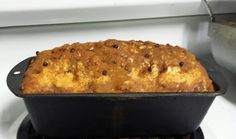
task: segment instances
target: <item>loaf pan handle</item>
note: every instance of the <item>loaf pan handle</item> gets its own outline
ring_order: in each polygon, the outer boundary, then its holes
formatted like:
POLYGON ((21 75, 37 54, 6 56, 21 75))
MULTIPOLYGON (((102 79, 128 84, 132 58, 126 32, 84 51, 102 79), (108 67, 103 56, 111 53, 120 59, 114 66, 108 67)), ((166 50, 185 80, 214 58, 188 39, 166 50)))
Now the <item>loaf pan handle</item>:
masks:
POLYGON ((18 64, 10 71, 7 77, 7 84, 9 89, 17 96, 21 97, 22 95, 22 89, 21 85, 24 77, 24 74, 28 67, 31 61, 34 57, 29 57, 18 64))

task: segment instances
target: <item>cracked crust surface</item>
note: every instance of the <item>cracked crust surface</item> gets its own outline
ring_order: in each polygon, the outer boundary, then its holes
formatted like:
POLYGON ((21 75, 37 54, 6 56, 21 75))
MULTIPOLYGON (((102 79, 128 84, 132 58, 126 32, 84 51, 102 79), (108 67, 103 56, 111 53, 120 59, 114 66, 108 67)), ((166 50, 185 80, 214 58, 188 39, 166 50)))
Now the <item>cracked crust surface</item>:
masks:
POLYGON ((30 64, 25 74, 22 85, 23 92, 27 94, 42 93, 114 93, 137 92, 213 92, 214 90, 212 82, 209 78, 205 69, 196 59, 194 55, 185 49, 178 47, 174 47, 168 44, 167 45, 163 45, 148 41, 136 41, 134 40, 126 41, 110 39, 105 41, 81 43, 66 44, 60 47, 55 48, 51 50, 46 50, 38 53, 35 59, 30 64))

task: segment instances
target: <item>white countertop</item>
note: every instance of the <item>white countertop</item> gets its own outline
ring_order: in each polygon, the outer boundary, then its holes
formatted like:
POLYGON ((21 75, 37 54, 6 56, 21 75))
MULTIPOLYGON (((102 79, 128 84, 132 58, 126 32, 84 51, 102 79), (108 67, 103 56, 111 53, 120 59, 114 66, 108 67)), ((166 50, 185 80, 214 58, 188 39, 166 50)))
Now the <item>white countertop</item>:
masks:
MULTIPOLYGON (((140 20, 136 21, 112 22, 81 24, 59 25, 10 28, 4 28, 0 29, 0 66, 1 64, 0 73, 0 99, 1 97, 0 106, 0 139, 15 139, 17 129, 21 121, 26 114, 26 111, 22 100, 13 95, 9 90, 6 84, 6 78, 8 73, 12 67, 22 60, 30 56, 34 55, 36 51, 40 51, 45 49, 49 49, 66 43, 70 43, 78 41, 91 41, 102 40, 110 38, 125 39, 149 40, 161 43, 169 43, 175 45, 179 45, 188 49, 194 52, 199 56, 203 57, 209 61, 211 61, 209 42, 207 35, 207 25, 208 17, 201 16, 199 17, 171 18, 167 19, 140 20)), ((230 83, 230 87, 227 93, 223 97, 221 96, 217 97, 206 116, 201 125, 206 139, 236 139, 236 133, 235 131, 236 127, 236 87, 232 87, 236 85, 236 76, 225 70, 224 73, 230 83)))
MULTIPOLYGON (((206 8, 204 6, 201 0, 122 0, 79 0, 39 0, 0 0, 0 27, 13 26, 37 25, 46 24, 74 23, 81 22, 88 22, 109 21, 116 20, 139 19, 147 18, 166 17, 183 16, 196 15, 200 15, 207 14, 206 8)), ((215 13, 221 13, 236 12, 235 1, 231 0, 232 1, 222 0, 219 2, 216 0, 207 0, 212 2, 215 13)))

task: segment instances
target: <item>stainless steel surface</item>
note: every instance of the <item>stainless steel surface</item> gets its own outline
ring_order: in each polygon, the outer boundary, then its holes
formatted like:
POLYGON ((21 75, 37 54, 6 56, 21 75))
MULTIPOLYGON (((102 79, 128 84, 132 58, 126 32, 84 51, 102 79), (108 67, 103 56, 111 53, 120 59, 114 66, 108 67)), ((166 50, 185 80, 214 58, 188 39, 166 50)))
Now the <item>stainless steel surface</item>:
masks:
POLYGON ((236 73, 236 24, 236 13, 232 13, 216 15, 215 14, 207 0, 203 0, 210 17, 210 19, 208 31, 208 35, 210 36, 211 40, 211 50, 214 58, 218 64, 236 73))
POLYGON ((221 15, 217 17, 215 17, 215 22, 210 22, 209 25, 208 35, 210 36, 211 40, 211 49, 213 56, 218 64, 230 70, 235 73, 236 73, 236 14, 229 14, 227 15, 221 15))
POLYGON ((203 2, 209 14, 210 18, 210 19, 213 23, 215 20, 215 18, 212 10, 207 0, 203 0, 203 2))

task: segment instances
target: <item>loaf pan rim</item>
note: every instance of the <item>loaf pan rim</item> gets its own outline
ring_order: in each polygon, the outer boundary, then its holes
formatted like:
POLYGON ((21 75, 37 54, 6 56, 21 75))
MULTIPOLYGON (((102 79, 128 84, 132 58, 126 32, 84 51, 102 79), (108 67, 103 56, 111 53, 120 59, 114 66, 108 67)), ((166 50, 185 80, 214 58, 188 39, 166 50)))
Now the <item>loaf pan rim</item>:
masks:
POLYGON ((24 75, 24 73, 28 67, 28 66, 30 62, 36 56, 32 56, 23 60, 14 67, 12 69, 9 73, 7 77, 7 83, 8 87, 15 96, 25 98, 46 98, 44 97, 53 98, 63 97, 67 98, 74 97, 72 98, 79 97, 85 97, 85 98, 89 97, 93 97, 106 98, 106 97, 111 98, 128 98, 132 99, 133 98, 137 98, 142 97, 140 98, 147 97, 158 97, 177 96, 175 97, 182 96, 209 97, 213 97, 217 96, 222 95, 226 92, 227 86, 226 80, 225 79, 223 75, 210 64, 203 60, 199 60, 201 64, 205 67, 207 71, 209 76, 212 80, 217 89, 217 91, 213 92, 150 92, 138 92, 118 93, 59 93, 47 94, 39 93, 29 94, 25 94, 22 92, 21 85, 20 85, 23 79, 24 75), (16 71, 20 71, 22 73, 18 75, 16 75, 12 74, 16 71))

